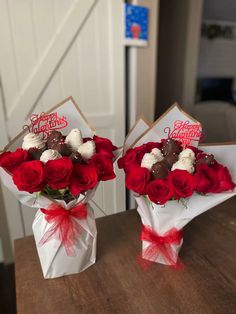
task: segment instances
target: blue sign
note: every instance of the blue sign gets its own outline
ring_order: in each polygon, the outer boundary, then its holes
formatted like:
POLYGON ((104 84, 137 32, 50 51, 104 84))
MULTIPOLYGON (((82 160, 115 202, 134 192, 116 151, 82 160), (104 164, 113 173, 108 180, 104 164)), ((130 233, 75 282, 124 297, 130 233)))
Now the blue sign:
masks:
POLYGON ((149 9, 145 7, 135 5, 125 4, 125 38, 129 40, 134 40, 135 42, 139 41, 143 41, 146 43, 148 39, 148 21, 149 9))

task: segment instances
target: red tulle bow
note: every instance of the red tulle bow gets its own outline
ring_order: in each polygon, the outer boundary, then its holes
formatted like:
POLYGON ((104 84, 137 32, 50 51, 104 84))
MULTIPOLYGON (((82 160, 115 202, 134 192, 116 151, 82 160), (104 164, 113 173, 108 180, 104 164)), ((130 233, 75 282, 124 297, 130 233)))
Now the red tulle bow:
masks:
POLYGON ((82 229, 80 225, 76 220, 86 219, 87 215, 87 210, 86 205, 81 203, 76 205, 69 210, 67 210, 60 206, 59 204, 53 203, 47 209, 41 208, 41 211, 45 214, 45 218, 48 223, 52 224, 48 230, 41 239, 39 243, 41 246, 52 239, 58 239, 64 247, 68 256, 74 256, 76 253, 75 246, 76 242, 81 234, 82 233, 82 229))
POLYGON ((178 260, 177 254, 171 246, 172 244, 179 245, 183 236, 182 230, 178 230, 175 228, 171 229, 162 236, 161 236, 148 226, 142 225, 142 229, 140 237, 142 241, 146 241, 151 244, 143 251, 141 255, 143 259, 138 258, 139 263, 145 270, 150 264, 150 260, 154 260, 160 255, 162 256, 165 262, 175 268, 179 268, 183 266, 178 260))

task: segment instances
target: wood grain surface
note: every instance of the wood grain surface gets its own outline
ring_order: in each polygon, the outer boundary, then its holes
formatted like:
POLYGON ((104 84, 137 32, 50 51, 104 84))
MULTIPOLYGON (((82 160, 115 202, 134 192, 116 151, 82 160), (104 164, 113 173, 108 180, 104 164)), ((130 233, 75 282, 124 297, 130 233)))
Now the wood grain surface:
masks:
POLYGON ((141 314, 152 313, 203 313, 236 313, 236 198, 234 198, 198 217, 187 226, 184 231, 184 244, 179 255, 185 266, 183 270, 175 270, 163 265, 155 264, 147 271, 143 271, 136 263, 135 258, 141 248, 139 237, 141 227, 140 218, 135 210, 125 212, 97 219, 98 237, 98 251, 96 264, 80 274, 68 276, 56 279, 43 279, 33 237, 32 236, 21 239, 15 241, 15 258, 17 309, 19 314, 100 313, 141 314))

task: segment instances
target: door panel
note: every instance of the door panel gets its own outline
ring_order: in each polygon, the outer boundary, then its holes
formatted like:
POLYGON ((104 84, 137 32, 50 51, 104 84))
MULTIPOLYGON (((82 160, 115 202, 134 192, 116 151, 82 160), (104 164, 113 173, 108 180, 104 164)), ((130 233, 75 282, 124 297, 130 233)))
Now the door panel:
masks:
MULTIPOLYGON (((124 100, 124 59, 123 36, 123 1, 97 0, 62 0, 58 1, 52 0, 43 1, 29 0, 11 1, 4 0, 0 2, 0 33, 2 40, 2 46, 0 52, 1 77, 4 96, 4 102, 1 106, 4 113, 5 132, 9 138, 13 138, 20 131, 24 122, 31 113, 45 111, 69 96, 73 97, 93 127, 97 130, 97 134, 108 137, 117 145, 121 145, 124 139, 125 125, 124 100)), ((123 176, 121 172, 117 172, 117 180, 100 184, 94 200, 96 204, 94 208, 97 217, 106 214, 111 214, 125 209, 125 192, 123 176)), ((4 199, 11 239, 31 234, 31 225, 35 214, 33 210, 24 206, 20 206, 11 194, 3 188, 4 192, 4 199)), ((5 141, 1 137, 0 142, 1 147, 5 146, 5 141)))

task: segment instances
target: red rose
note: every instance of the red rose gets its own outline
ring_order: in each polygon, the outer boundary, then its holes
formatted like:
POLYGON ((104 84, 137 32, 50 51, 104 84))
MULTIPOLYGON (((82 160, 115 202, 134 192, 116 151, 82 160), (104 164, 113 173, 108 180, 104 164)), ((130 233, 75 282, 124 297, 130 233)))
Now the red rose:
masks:
POLYGON ((185 170, 181 170, 177 169, 175 170, 170 172, 168 176, 168 180, 172 189, 173 189, 175 199, 185 198, 190 196, 193 194, 195 187, 195 183, 194 176, 189 173, 185 170))
POLYGON ((134 165, 137 165, 138 167, 138 163, 136 161, 136 154, 134 150, 133 149, 129 149, 123 157, 121 157, 118 161, 118 166, 121 170, 123 168, 126 173, 129 169, 131 167, 134 165))
POLYGON ((89 163, 97 168, 98 178, 100 180, 105 181, 110 180, 115 178, 115 174, 113 168, 113 164, 112 160, 104 155, 99 154, 95 154, 89 161, 89 163))
POLYGON ((216 189, 217 185, 218 185, 216 172, 210 167, 205 164, 202 164, 198 165, 196 170, 195 177, 196 187, 196 191, 199 193, 205 194, 211 192, 212 192, 216 189))
POLYGON ((147 144, 143 144, 143 145, 136 147, 133 149, 135 154, 136 154, 136 160, 138 165, 142 165, 141 164, 144 154, 150 152, 148 149, 147 144))
POLYGON ((111 141, 109 139, 97 136, 98 135, 94 135, 93 139, 96 144, 99 148, 101 148, 112 151, 117 149, 117 147, 113 145, 111 141))
POLYGON ((147 193, 151 201, 157 204, 164 204, 173 197, 174 193, 172 188, 168 181, 161 179, 156 179, 148 184, 147 189, 147 193))
POLYGON ((35 161, 28 161, 24 162, 17 167, 13 172, 13 180, 18 189, 18 190, 22 191, 31 192, 29 193, 41 191, 44 187, 46 183, 45 184, 44 168, 44 164, 37 160, 33 160, 35 161))
POLYGON ((73 164, 70 158, 66 157, 64 157, 54 160, 49 160, 45 165, 45 178, 49 187, 56 190, 61 189, 63 189, 69 186, 71 180, 73 168, 73 164))
POLYGON ((19 148, 14 152, 3 152, 0 156, 0 166, 7 170, 7 171, 11 172, 18 166, 25 161, 30 160, 30 156, 27 151, 20 148, 19 148))
POLYGON ((216 171, 217 181, 218 185, 217 183, 212 191, 212 192, 216 193, 220 193, 224 191, 233 190, 235 186, 235 184, 232 180, 232 178, 227 167, 225 167, 219 164, 215 164, 213 167, 215 166, 215 170, 214 168, 212 169, 216 171))
POLYGON ((106 138, 101 137, 94 135, 93 139, 96 145, 96 153, 107 155, 109 158, 113 158, 113 153, 111 152, 117 149, 117 148, 118 147, 114 146, 110 140, 106 138))
POLYGON ((131 190, 141 195, 146 194, 146 189, 147 185, 150 180, 150 173, 148 169, 139 167, 140 166, 132 166, 126 174, 126 180, 125 178, 126 183, 126 187, 131 190))
POLYGON ((78 164, 78 163, 74 165, 74 169, 72 178, 71 183, 69 187, 71 194, 75 196, 81 193, 91 189, 94 188, 98 181, 98 176, 96 167, 90 165, 82 164, 78 164))

